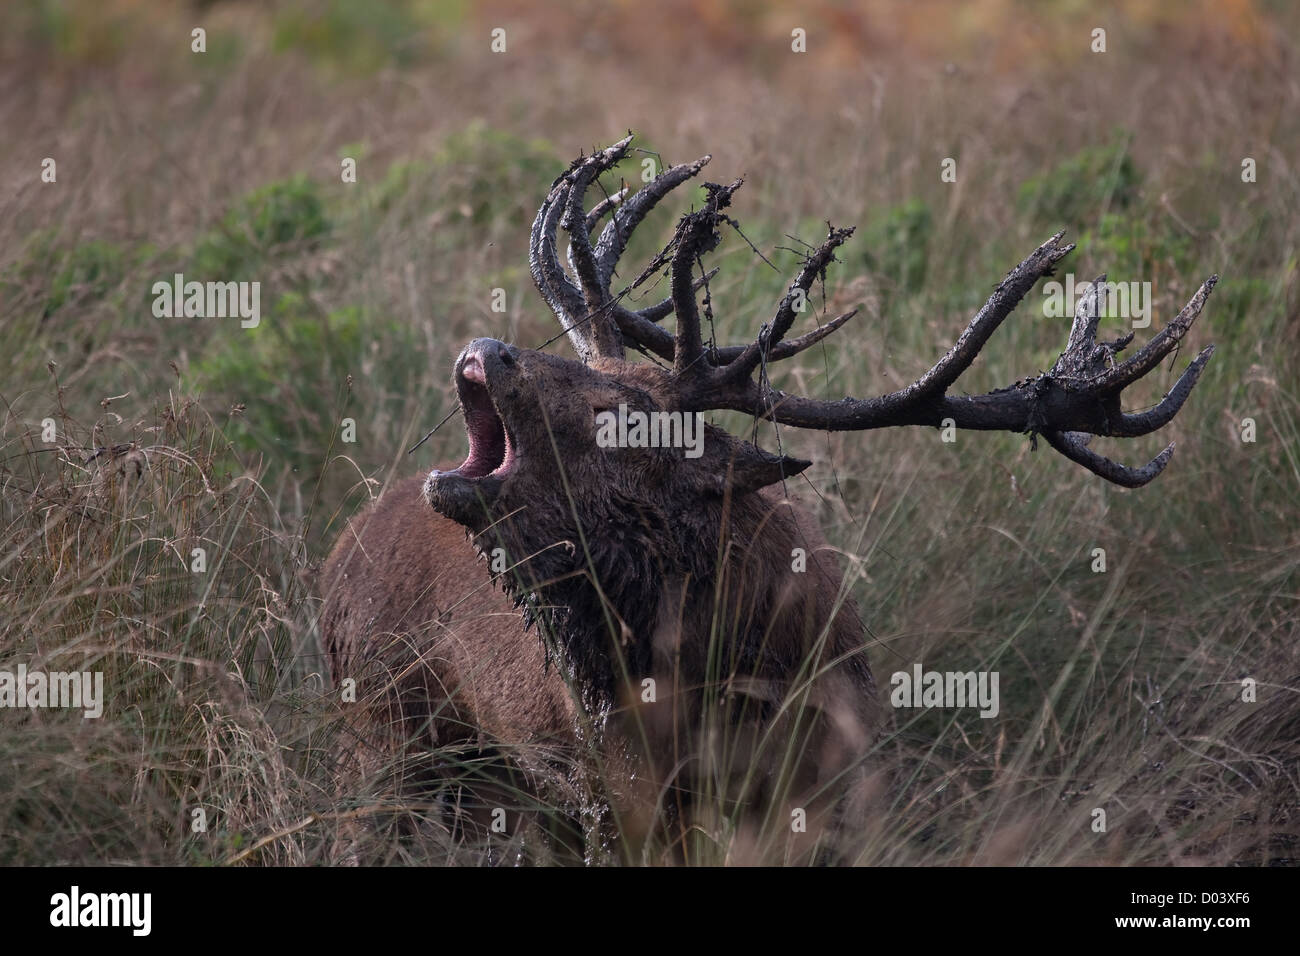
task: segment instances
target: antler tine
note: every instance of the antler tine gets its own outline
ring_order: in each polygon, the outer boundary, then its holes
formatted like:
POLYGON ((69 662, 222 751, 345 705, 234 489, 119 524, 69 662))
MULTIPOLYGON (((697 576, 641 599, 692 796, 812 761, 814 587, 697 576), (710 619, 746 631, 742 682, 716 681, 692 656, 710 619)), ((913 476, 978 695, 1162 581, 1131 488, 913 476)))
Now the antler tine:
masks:
POLYGON ((676 341, 673 335, 659 326, 643 318, 640 314, 628 310, 615 302, 613 314, 626 343, 631 343, 669 362, 673 361, 676 350, 676 341))
POLYGON ((1101 317, 1101 300, 1108 274, 1103 273, 1087 285, 1079 301, 1063 355, 1075 355, 1090 356, 1095 342, 1096 331, 1101 317))
POLYGON ((570 171, 568 193, 560 223, 570 235, 568 258, 581 285, 589 326, 588 337, 596 354, 622 358, 623 348, 619 331, 610 318, 610 297, 606 282, 602 281, 586 225, 587 215, 583 207, 585 194, 592 181, 623 158, 632 139, 631 134, 619 142, 576 163, 570 171))
MULTIPOLYGON (((624 156, 631 139, 630 135, 611 147, 575 161, 567 172, 556 178, 551 190, 539 209, 531 230, 529 259, 530 271, 541 294, 556 315, 579 355, 586 361, 602 355, 622 356, 622 348, 617 332, 606 316, 595 312, 589 304, 591 288, 578 289, 566 273, 557 256, 557 229, 563 219, 571 234, 580 236, 579 248, 585 244, 588 261, 591 254, 586 228, 586 216, 581 214, 580 202, 590 180, 624 156), (578 227, 569 213, 574 202, 579 206, 578 227)), ((572 258, 574 245, 571 241, 570 254, 572 258)), ((574 268, 581 278, 584 272, 574 268)), ((597 305, 604 298, 596 296, 597 305)))
MULTIPOLYGON (((668 361, 673 361, 676 353, 676 340, 674 336, 655 324, 674 311, 674 302, 671 296, 655 305, 639 311, 631 311, 616 301, 614 305, 614 317, 625 340, 640 346, 668 361)), ((692 288, 692 302, 694 292, 705 286, 720 271, 716 268, 694 280, 692 288)))
POLYGON ((677 165, 663 171, 626 201, 603 230, 596 244, 596 258, 602 281, 608 284, 611 279, 618 260, 622 254, 633 231, 661 199, 684 181, 695 176, 712 159, 709 154, 691 163, 677 165))
POLYGON ((1089 433, 1048 431, 1043 433, 1050 445, 1062 455, 1111 482, 1127 488, 1141 487, 1159 475, 1171 459, 1175 446, 1172 442, 1149 463, 1141 468, 1135 469, 1113 461, 1090 450, 1086 446, 1093 436, 1089 433))
POLYGON ((705 360, 698 305, 695 298, 693 272, 695 264, 703 254, 712 250, 720 241, 717 225, 719 211, 727 207, 735 190, 742 185, 743 180, 738 179, 726 186, 706 182, 708 199, 703 209, 686 214, 679 225, 675 238, 676 248, 671 261, 671 289, 677 321, 676 345, 674 364, 678 378, 689 376, 700 378, 706 375, 711 368, 705 360))
POLYGON ((1175 385, 1155 408, 1141 413, 1123 414, 1113 433, 1117 436, 1128 437, 1140 436, 1159 429, 1172 420, 1189 396, 1215 349, 1212 344, 1201 351, 1180 377, 1175 385))
POLYGON ((1073 243, 1061 247, 1060 242, 1064 234, 1062 229, 1039 246, 1024 260, 1009 272, 947 353, 928 371, 912 384, 888 397, 891 402, 900 406, 946 392, 969 366, 995 331, 1039 279, 1051 273, 1055 264, 1076 248, 1073 243))
POLYGON ((1144 376, 1174 349, 1194 323, 1218 280, 1218 275, 1212 275, 1204 281, 1197 291, 1176 317, 1141 349, 1125 361, 1086 381, 1082 386, 1093 391, 1123 388, 1144 376))
MULTIPOLYGON (((807 256, 799 275, 791 282, 771 324, 763 327, 756 341, 745 347, 720 376, 720 381, 724 383, 740 381, 750 376, 765 356, 770 361, 775 360, 774 347, 780 344, 792 326, 798 313, 795 307, 796 296, 801 292, 806 294, 817 279, 823 278, 830 262, 834 260, 834 251, 854 234, 855 228, 838 229, 828 226, 828 236, 812 254, 807 256)), ((797 350, 783 355, 797 354, 797 350)))
MULTIPOLYGON (((601 283, 608 288, 618 261, 633 231, 662 198, 682 183, 696 175, 712 158, 707 155, 691 163, 673 166, 662 172, 649 183, 621 204, 603 230, 596 246, 596 261, 601 283)), ((625 341, 634 343, 668 361, 673 361, 676 353, 676 337, 655 325, 674 310, 674 296, 670 296, 659 303, 639 311, 629 309, 616 301, 613 308, 613 316, 625 341)), ((694 282, 694 291, 700 288, 718 272, 714 270, 694 282)))
POLYGON ((585 223, 588 234, 599 224, 600 220, 619 204, 628 195, 629 187, 623 187, 602 200, 588 212, 585 223))
MULTIPOLYGON (((638 316, 651 322, 657 322, 661 321, 673 312, 673 301, 671 295, 656 304, 634 312, 638 316)), ((693 288, 696 292, 719 274, 720 269, 716 267, 694 280, 693 288)))
POLYGON ((589 340, 584 321, 585 306, 580 292, 565 273, 557 258, 556 249, 556 230, 568 197, 569 186, 567 173, 557 179, 548 195, 541 205, 532 225, 530 236, 529 267, 536 287, 556 316, 580 357, 588 362, 596 353, 589 340))
MULTIPOLYGON (((794 339, 783 341, 772 347, 767 355, 767 362, 774 362, 794 356, 823 340, 846 323, 858 313, 856 309, 836 317, 820 327, 794 339)), ((637 343, 668 361, 672 361, 674 357, 675 339, 671 334, 655 325, 648 325, 648 329, 638 327, 637 343)), ((718 365, 725 366, 737 359, 749 346, 727 346, 716 349, 713 355, 718 365)), ((696 281, 696 289, 704 283, 701 279, 696 281)), ((706 278, 711 278, 716 269, 710 272, 706 278)), ((631 313, 635 317, 639 313, 631 313)))
MULTIPOLYGON (((795 339, 785 340, 771 346, 766 355, 766 362, 771 363, 794 356, 823 340, 858 314, 857 308, 832 319, 825 324, 795 339)), ((731 364, 740 359, 754 344, 723 347, 716 350, 717 364, 724 367, 726 372, 730 372, 731 364)))

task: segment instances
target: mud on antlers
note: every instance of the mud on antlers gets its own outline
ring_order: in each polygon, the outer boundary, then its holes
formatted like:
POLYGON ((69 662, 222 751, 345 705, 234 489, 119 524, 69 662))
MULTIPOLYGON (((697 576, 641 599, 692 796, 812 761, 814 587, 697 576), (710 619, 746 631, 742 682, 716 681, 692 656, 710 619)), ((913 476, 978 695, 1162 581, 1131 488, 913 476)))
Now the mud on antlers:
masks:
POLYGON ((1144 486, 1165 468, 1174 450, 1172 443, 1146 465, 1136 469, 1106 458, 1087 447, 1093 436, 1134 437, 1156 431, 1171 420, 1189 396, 1215 348, 1207 345, 1153 409, 1127 414, 1120 408, 1123 389, 1145 376, 1178 346, 1200 313, 1218 278, 1209 276, 1174 320, 1126 361, 1115 360, 1133 335, 1103 344, 1096 341, 1105 275, 1084 290, 1064 352, 1050 370, 982 395, 952 395, 950 390, 1025 295, 1075 246, 1062 244, 1063 231, 1051 237, 1009 272, 946 353, 913 383, 883 396, 824 401, 772 388, 765 373, 766 365, 793 356, 830 335, 855 315, 847 312, 794 339, 787 339, 799 314, 796 304, 825 273, 837 250, 854 231, 829 227, 826 238, 808 254, 771 319, 748 345, 706 346, 697 294, 715 272, 703 273, 702 258, 720 242, 720 226, 733 222, 725 212, 742 180, 725 185, 706 183, 707 202, 682 217, 671 240, 632 284, 616 295, 610 291, 616 265, 637 225, 665 195, 700 172, 712 157, 666 169, 637 193, 613 192, 587 211, 582 203, 589 187, 627 155, 631 135, 605 149, 578 159, 555 181, 532 226, 529 264, 535 282, 583 360, 623 357, 627 344, 672 363, 678 411, 736 410, 793 427, 832 430, 862 430, 907 425, 1009 431, 1044 437, 1061 454, 1107 480, 1126 487, 1144 486), (663 301, 638 311, 623 305, 626 294, 662 268, 669 272, 671 295, 663 301), (558 260, 556 233, 561 225, 568 234, 567 269, 558 260), (671 315, 676 317, 675 335, 658 324, 671 315), (609 220, 593 243, 592 233, 607 216, 609 220))

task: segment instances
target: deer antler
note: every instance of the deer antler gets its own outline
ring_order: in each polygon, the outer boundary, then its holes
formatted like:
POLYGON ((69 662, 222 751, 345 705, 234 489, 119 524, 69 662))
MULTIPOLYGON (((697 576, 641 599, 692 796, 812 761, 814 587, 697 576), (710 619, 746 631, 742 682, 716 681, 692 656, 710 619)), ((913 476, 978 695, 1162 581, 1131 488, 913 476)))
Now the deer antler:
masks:
MULTIPOLYGON (((1102 477, 1126 487, 1141 487, 1161 472, 1173 453, 1172 443, 1145 467, 1134 469, 1111 461, 1085 447, 1092 435, 1131 437, 1155 431, 1170 421, 1185 402, 1215 348, 1205 347, 1155 409, 1134 415, 1121 411, 1121 391, 1150 371, 1176 347, 1200 313, 1218 277, 1208 277, 1178 316, 1144 347, 1123 363, 1113 365, 1113 356, 1132 341, 1132 334, 1110 343, 1096 343, 1104 274, 1087 288, 1075 316, 1067 347, 1049 372, 981 396, 949 396, 948 391, 1018 303, 1074 246, 1061 244, 1062 232, 1050 238, 1008 274, 947 353, 915 382, 892 393, 869 399, 847 398, 830 402, 789 395, 750 378, 763 356, 789 330, 794 317, 791 302, 795 287, 805 288, 833 257, 833 250, 847 238, 850 231, 831 229, 827 238, 810 257, 779 308, 775 320, 731 363, 712 367, 705 358, 691 362, 692 373, 682 376, 680 399, 683 410, 733 409, 793 426, 831 430, 861 430, 899 425, 942 425, 947 419, 958 428, 1041 433, 1054 449, 1102 477)), ((676 306, 679 325, 699 320, 688 303, 676 306)), ((683 228, 708 228, 703 218, 683 228)))
POLYGON ((798 338, 786 341, 798 313, 794 302, 821 277, 853 230, 829 228, 827 238, 808 255, 770 322, 749 345, 705 349, 696 292, 713 273, 694 279, 695 264, 720 241, 718 226, 741 180, 726 185, 704 184, 709 196, 703 208, 683 216, 671 241, 633 285, 668 263, 671 273, 671 299, 637 313, 626 309, 608 292, 613 269, 633 229, 664 194, 699 171, 710 157, 667 170, 619 207, 623 192, 610 197, 584 216, 581 197, 592 180, 624 156, 631 136, 608 149, 579 160, 555 183, 534 224, 530 262, 536 282, 582 356, 622 356, 625 339, 673 362, 680 411, 735 410, 796 427, 830 430, 861 430, 904 425, 940 426, 949 421, 958 428, 1040 434, 1061 454, 1108 480, 1129 488, 1144 485, 1161 472, 1174 452, 1172 443, 1143 468, 1129 468, 1087 449, 1092 436, 1134 437, 1165 426, 1183 405, 1214 351, 1212 344, 1202 350, 1156 407, 1134 415, 1121 411, 1121 391, 1156 367, 1179 343, 1199 315, 1219 277, 1210 275, 1175 319, 1135 354, 1117 365, 1113 357, 1132 341, 1132 333, 1114 342, 1096 343, 1105 275, 1088 286, 1078 306, 1066 348, 1050 371, 983 395, 953 396, 947 393, 1022 298, 1075 246, 1061 244, 1063 232, 1054 235, 1008 273, 946 354, 916 381, 886 396, 823 401, 786 393, 752 378, 759 366, 795 355, 832 333, 856 314, 851 311, 798 338), (569 261, 582 286, 580 292, 555 258, 555 226, 561 210, 570 238, 569 261), (611 210, 616 210, 593 251, 589 231, 611 210), (654 324, 671 312, 677 315, 676 337, 654 324))
MULTIPOLYGON (((639 311, 628 310, 609 290, 615 267, 632 232, 655 205, 670 191, 697 174, 712 159, 708 154, 693 162, 669 167, 627 200, 625 188, 609 195, 581 217, 581 197, 596 177, 626 157, 631 135, 605 150, 575 160, 568 170, 554 181, 532 224, 529 261, 535 283, 581 357, 588 361, 598 356, 623 358, 624 339, 668 361, 675 360, 676 338, 656 324, 675 311, 675 295, 639 311), (580 289, 558 260, 556 245, 557 228, 562 225, 569 234, 568 267, 583 285, 580 289), (590 236, 603 217, 614 213, 592 249, 590 236)), ((823 339, 854 315, 852 311, 794 340, 773 342, 766 358, 769 362, 791 357, 823 339)), ((665 263, 677 245, 676 238, 630 286, 634 288, 665 263)), ((717 364, 726 364, 738 358, 749 347, 734 346, 717 349, 712 356, 717 364)), ((692 292, 697 291, 719 272, 715 268, 692 282, 692 292)), ((801 286, 806 292, 817 273, 813 271, 801 286)), ((727 197, 741 184, 738 180, 724 193, 727 197)))
MULTIPOLYGON (((625 202, 626 189, 609 195, 585 215, 582 208, 583 197, 592 180, 624 158, 632 139, 631 134, 609 148, 575 161, 567 172, 556 179, 535 218, 531 232, 529 267, 540 293, 556 315, 579 355, 587 361, 599 356, 623 358, 623 335, 628 335, 663 358, 672 360, 674 337, 654 324, 671 313, 675 300, 671 298, 640 311, 627 310, 609 289, 616 265, 634 229, 665 194, 700 171, 712 158, 706 155, 693 163, 669 167, 625 202), (569 235, 568 263, 582 288, 578 287, 557 260, 556 229, 561 224, 569 235), (590 233, 611 212, 611 218, 592 249, 590 233)), ((707 281, 708 275, 697 282, 697 287, 707 281)))

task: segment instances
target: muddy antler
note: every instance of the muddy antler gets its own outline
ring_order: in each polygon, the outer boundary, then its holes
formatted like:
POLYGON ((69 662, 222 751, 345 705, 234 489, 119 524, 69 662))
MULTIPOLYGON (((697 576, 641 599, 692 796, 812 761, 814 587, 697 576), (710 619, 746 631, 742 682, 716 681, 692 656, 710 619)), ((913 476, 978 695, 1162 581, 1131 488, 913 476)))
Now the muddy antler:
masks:
POLYGON ((711 156, 667 169, 626 201, 626 188, 608 196, 586 214, 581 203, 588 186, 602 173, 625 157, 632 138, 631 134, 609 148, 576 160, 567 172, 555 180, 532 225, 529 260, 531 272, 538 289, 560 321, 579 355, 586 361, 598 356, 623 357, 623 335, 628 335, 665 359, 673 358, 672 336, 654 324, 671 313, 675 300, 671 298, 641 311, 629 310, 609 291, 614 269, 634 229, 665 194, 700 171, 711 156), (569 235, 568 263, 581 288, 558 262, 555 231, 561 224, 569 235), (590 233, 607 214, 612 216, 593 248, 590 233))
MULTIPOLYGON (((1008 274, 947 353, 915 382, 890 394, 869 399, 847 398, 831 402, 790 395, 752 380, 752 373, 791 327, 795 314, 791 304, 795 288, 807 289, 851 231, 831 229, 825 241, 809 257, 772 321, 738 357, 726 364, 710 364, 705 353, 675 364, 682 378, 681 401, 684 410, 734 409, 793 426, 832 430, 861 430, 900 425, 941 425, 947 421, 959 428, 1041 433, 1053 448, 1107 480, 1128 487, 1141 487, 1161 472, 1173 453, 1172 443, 1145 467, 1133 469, 1109 460, 1085 447, 1093 435, 1131 437, 1155 431, 1171 420, 1188 397, 1215 348, 1205 347, 1155 409, 1130 415, 1121 410, 1121 391, 1150 371, 1176 347, 1200 313, 1218 277, 1208 278, 1176 318, 1138 352, 1118 365, 1113 357, 1133 340, 1132 334, 1110 343, 1095 342, 1105 275, 1088 286, 1078 307, 1067 346, 1049 372, 981 396, 951 396, 947 393, 1023 296, 1075 246, 1061 244, 1062 232, 1050 238, 1008 274)), ((699 322, 692 303, 678 302, 679 342, 696 343, 697 335, 680 332, 683 323, 699 322)), ((704 218, 682 227, 707 231, 704 218)))
POLYGON ((684 411, 735 410, 796 427, 830 430, 861 430, 904 425, 928 425, 1041 434, 1061 454, 1108 480, 1127 487, 1139 487, 1157 476, 1171 459, 1173 443, 1143 468, 1129 468, 1088 449, 1092 436, 1132 437, 1149 433, 1168 423, 1182 406, 1215 349, 1212 345, 1201 351, 1156 408, 1135 415, 1122 412, 1121 391, 1148 373, 1178 345, 1201 311, 1219 277, 1210 276, 1174 320, 1130 358, 1116 365, 1113 357, 1132 341, 1132 334, 1107 344, 1096 341, 1105 275, 1088 286, 1077 309, 1067 346, 1050 371, 983 395, 953 396, 947 393, 1017 304, 1074 246, 1061 244, 1063 232, 1050 238, 1007 274, 947 353, 915 382, 885 396, 824 401, 788 394, 752 377, 761 366, 797 354, 838 329, 856 313, 849 312, 798 338, 785 340, 798 314, 796 303, 821 276, 854 230, 829 228, 826 239, 807 256, 772 319, 748 346, 705 348, 696 292, 709 275, 695 279, 695 265, 721 241, 718 228, 740 180, 725 186, 706 184, 708 198, 703 208, 683 216, 671 241, 634 284, 668 263, 671 273, 671 299, 636 313, 625 308, 609 294, 609 278, 632 230, 664 194, 699 171, 710 157, 667 170, 619 207, 623 192, 610 197, 584 216, 581 197, 594 177, 624 157, 630 136, 609 149, 580 160, 556 181, 534 224, 531 263, 539 287, 583 356, 622 355, 623 341, 630 341, 674 363, 679 408, 684 411), (555 260, 554 231, 561 209, 571 242, 568 259, 582 286, 581 292, 555 260), (597 222, 618 207, 593 251, 588 234, 597 222), (676 337, 654 324, 672 311, 678 320, 676 337))
MULTIPOLYGON (((625 158, 633 137, 629 135, 609 148, 578 159, 554 181, 532 224, 529 261, 534 282, 584 361, 599 356, 622 357, 625 339, 667 361, 675 361, 676 337, 655 324, 674 312, 678 301, 694 303, 694 293, 718 272, 715 268, 692 282, 690 296, 673 295, 654 305, 637 311, 626 308, 610 290, 615 267, 632 233, 651 209, 670 191, 694 176, 712 159, 707 155, 693 162, 670 167, 628 199, 626 188, 608 195, 583 216, 581 204, 584 193, 596 178, 625 158), (560 225, 569 233, 568 273, 558 260, 556 233, 560 225), (593 248, 590 235, 604 217, 613 213, 593 248)), ((765 359, 770 362, 795 355, 829 335, 856 313, 848 313, 805 335, 789 341, 773 341, 765 359)), ((635 287, 669 261, 683 234, 680 228, 676 237, 631 286, 635 287)), ((716 364, 728 364, 754 347, 733 346, 714 350, 712 358, 716 364)), ((712 192, 714 217, 741 182, 712 192)), ((807 271, 796 283, 806 292, 818 271, 807 271)), ((714 221, 706 211, 700 222, 714 221)), ((845 238, 853 232, 841 231, 845 238)))

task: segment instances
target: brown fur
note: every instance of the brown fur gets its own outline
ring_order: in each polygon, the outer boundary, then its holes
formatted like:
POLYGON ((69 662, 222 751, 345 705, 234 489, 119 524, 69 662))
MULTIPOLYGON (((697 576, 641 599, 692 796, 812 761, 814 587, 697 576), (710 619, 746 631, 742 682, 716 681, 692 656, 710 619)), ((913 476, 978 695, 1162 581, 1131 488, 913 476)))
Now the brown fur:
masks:
MULTIPOLYGON (((692 767, 710 774, 700 734, 707 714, 754 728, 755 746, 775 721, 784 721, 801 756, 793 778, 803 790, 859 764, 877 723, 875 688, 865 659, 863 625, 844 591, 840 564, 808 516, 783 496, 782 479, 808 463, 775 457, 708 425, 701 458, 671 448, 599 449, 593 438, 595 412, 621 402, 646 411, 672 409, 672 389, 661 369, 615 362, 590 365, 480 339, 466 350, 485 356, 487 390, 519 456, 504 481, 435 471, 421 489, 417 479, 395 486, 338 543, 326 567, 323 627, 336 681, 354 675, 370 705, 357 725, 369 757, 363 772, 421 746, 446 742, 572 745, 576 718, 561 670, 570 676, 616 763, 629 753, 647 790, 632 797, 650 800, 666 784, 683 794, 696 786, 692 767), (510 567, 494 584, 482 556, 508 554, 510 567), (796 547, 807 553, 807 571, 792 570, 796 547), (539 633, 545 635, 555 664, 549 668, 539 633), (646 679, 655 681, 654 703, 646 702, 646 679)), ((750 774, 744 760, 731 770, 755 779, 740 799, 761 798, 768 774, 750 774)), ((469 422, 473 395, 461 395, 469 422)))
MULTIPOLYGON (((460 526, 431 510, 421 495, 422 477, 394 484, 368 511, 351 522, 331 552, 322 577, 327 597, 321 624, 335 687, 349 677, 356 681, 356 699, 349 723, 353 738, 345 744, 340 767, 340 792, 354 797, 359 789, 372 788, 380 804, 393 793, 410 796, 428 792, 437 771, 429 772, 427 753, 436 746, 462 747, 480 753, 500 743, 536 745, 536 754, 573 744, 574 709, 570 694, 554 668, 546 668, 537 634, 526 633, 516 609, 490 578, 460 526)), ((348 823, 340 830, 339 859, 354 862, 359 828, 348 823)), ((492 797, 484 786, 476 796, 493 805, 511 801, 492 797)), ((546 771, 535 762, 523 771, 546 771)))

